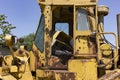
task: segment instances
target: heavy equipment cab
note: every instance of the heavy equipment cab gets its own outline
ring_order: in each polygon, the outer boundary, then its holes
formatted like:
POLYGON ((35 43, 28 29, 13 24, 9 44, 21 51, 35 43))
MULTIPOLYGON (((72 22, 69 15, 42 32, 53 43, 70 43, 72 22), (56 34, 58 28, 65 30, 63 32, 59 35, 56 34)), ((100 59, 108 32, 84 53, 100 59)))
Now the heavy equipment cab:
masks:
MULTIPOLYGON (((15 52, 12 48, 15 43, 14 40, 14 36, 7 36, 5 37, 6 43, 11 51, 12 55, 4 57, 4 64, 5 68, 0 67, 0 72, 2 71, 3 72, 8 73, 15 79, 11 79, 14 80, 18 79, 25 80, 33 80, 33 78, 37 80, 107 80, 120 80, 119 75, 120 75, 119 62, 120 61, 118 51, 118 39, 115 33, 111 32, 104 32, 104 16, 108 15, 109 9, 109 8, 105 6, 98 6, 97 4, 98 0, 38 0, 41 10, 41 16, 35 36, 32 47, 32 50, 29 52, 25 50, 24 45, 21 45, 19 49, 15 52), (113 45, 106 39, 105 35, 114 35, 115 45, 113 45)), ((5 77, 9 78, 9 75, 7 77, 5 74, 4 79, 5 77)), ((118 23, 120 20, 120 18, 118 18, 118 23)), ((120 42, 119 45, 120 47, 120 42)))
POLYGON ((40 4, 42 14, 41 17, 35 37, 33 45, 33 53, 35 57, 35 61, 31 60, 31 64, 35 64, 36 65, 31 65, 31 70, 36 71, 37 78, 40 78, 45 79, 46 75, 49 80, 54 73, 54 78, 55 80, 59 79, 62 80, 63 76, 64 76, 66 80, 70 79, 74 80, 73 76, 74 77, 78 80, 87 80, 91 79, 92 80, 96 80, 106 74, 109 70, 113 70, 117 68, 118 54, 118 43, 117 38, 115 34, 110 32, 106 33, 104 31, 104 16, 108 14, 108 12, 109 8, 105 6, 97 6, 97 0, 84 0, 86 1, 80 0, 71 0, 67 1, 67 0, 62 1, 54 0, 50 0, 46 1, 38 0, 39 6, 40 4), (114 50, 112 45, 107 41, 104 35, 106 34, 115 35, 116 45, 114 48, 114 50), (45 75, 39 75, 41 71, 45 75), (72 73, 72 77, 71 77, 67 75, 71 75, 72 73), (48 77, 47 74, 51 74, 48 77))

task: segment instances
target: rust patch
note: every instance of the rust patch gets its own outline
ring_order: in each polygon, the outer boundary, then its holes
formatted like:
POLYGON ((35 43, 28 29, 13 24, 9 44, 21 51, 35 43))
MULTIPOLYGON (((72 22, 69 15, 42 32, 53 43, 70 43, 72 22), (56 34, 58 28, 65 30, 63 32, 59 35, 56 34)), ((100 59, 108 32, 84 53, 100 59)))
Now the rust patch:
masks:
MULTIPOLYGON (((94 26, 92 20, 89 16, 88 19, 89 17, 89 22, 90 26, 93 26, 91 27, 90 28, 92 31, 94 26)), ((89 15, 92 16, 90 12, 89 11, 89 15)))
POLYGON ((46 55, 47 56, 50 52, 47 48, 45 51, 46 55))
POLYGON ((32 50, 34 54, 35 58, 35 68, 38 68, 40 66, 39 61, 39 59, 38 50, 32 50))
POLYGON ((52 30, 49 30, 47 27, 46 30, 46 34, 50 36, 50 37, 54 36, 52 34, 52 30))
POLYGON ((47 48, 51 47, 50 46, 49 42, 45 42, 46 49, 47 48))
POLYGON ((91 2, 96 2, 96 0, 91 0, 91 2))
POLYGON ((38 0, 41 2, 45 2, 45 0, 38 0))
POLYGON ((36 51, 35 49, 33 52, 36 58, 38 59, 39 58, 38 53, 37 49, 36 51))
POLYGON ((79 55, 79 51, 78 49, 75 53, 75 55, 79 55))
POLYGON ((96 50, 97 46, 96 43, 95 38, 90 37, 90 41, 88 45, 89 49, 89 52, 92 54, 96 54, 97 50, 97 48, 96 50))
POLYGON ((1 67, 3 63, 3 59, 4 60, 2 55, 0 55, 0 65, 1 67))
POLYGON ((55 74, 53 70, 45 70, 46 75, 47 79, 48 80, 55 80, 55 74))
POLYGON ((119 71, 114 71, 112 72, 111 72, 105 75, 98 79, 99 80, 116 80, 118 77, 119 79, 120 73, 119 71))
POLYGON ((48 28, 46 28, 46 34, 50 34, 50 32, 48 28))
POLYGON ((61 62, 61 61, 58 57, 54 56, 52 56, 49 61, 48 64, 50 65, 48 67, 51 69, 67 69, 67 65, 63 65, 61 62))
POLYGON ((18 52, 19 55, 22 55, 23 53, 22 49, 21 51, 20 49, 18 52))
POLYGON ((18 50, 18 52, 17 50, 15 54, 18 56, 22 57, 26 56, 26 52, 22 50, 18 50))
POLYGON ((74 72, 62 71, 57 71, 56 74, 60 76, 60 80, 75 80, 75 73, 74 72))

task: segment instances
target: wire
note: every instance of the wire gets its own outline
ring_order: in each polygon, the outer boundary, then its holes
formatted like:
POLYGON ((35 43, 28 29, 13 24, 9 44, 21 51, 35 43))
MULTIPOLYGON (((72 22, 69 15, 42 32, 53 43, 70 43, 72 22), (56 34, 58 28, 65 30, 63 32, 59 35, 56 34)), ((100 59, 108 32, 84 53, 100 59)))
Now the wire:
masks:
MULTIPOLYGON (((114 46, 110 41, 108 41, 104 35, 105 34, 101 34, 103 37, 106 43, 110 44, 112 47, 116 48, 115 44, 114 46)), ((102 26, 100 24, 100 29, 102 33, 103 31, 102 26)))

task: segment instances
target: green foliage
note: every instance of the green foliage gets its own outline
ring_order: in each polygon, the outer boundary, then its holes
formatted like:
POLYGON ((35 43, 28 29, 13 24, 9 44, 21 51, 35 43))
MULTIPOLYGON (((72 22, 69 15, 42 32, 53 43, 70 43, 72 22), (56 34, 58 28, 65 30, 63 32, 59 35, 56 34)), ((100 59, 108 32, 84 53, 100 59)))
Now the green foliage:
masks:
POLYGON ((30 51, 32 49, 32 45, 34 38, 35 34, 34 33, 30 33, 29 35, 23 37, 24 39, 24 45, 28 48, 26 49, 30 51))
MULTIPOLYGON (((11 30, 15 28, 16 27, 14 27, 8 22, 6 20, 7 17, 4 15, 0 15, 0 31, 1 29, 2 33, 0 33, 0 46, 1 48, 4 44, 4 38, 6 34, 11 34, 11 30)), ((34 37, 34 33, 32 33, 28 35, 21 38, 24 38, 24 42, 22 43, 18 42, 15 47, 18 49, 20 45, 25 45, 27 48, 27 50, 31 50, 32 46, 32 44, 34 37)))
POLYGON ((0 31, 1 29, 2 33, 0 33, 0 48, 2 46, 4 42, 4 38, 6 34, 11 34, 11 29, 12 29, 16 28, 11 25, 13 24, 11 24, 7 21, 6 20, 7 17, 4 15, 0 15, 0 31))

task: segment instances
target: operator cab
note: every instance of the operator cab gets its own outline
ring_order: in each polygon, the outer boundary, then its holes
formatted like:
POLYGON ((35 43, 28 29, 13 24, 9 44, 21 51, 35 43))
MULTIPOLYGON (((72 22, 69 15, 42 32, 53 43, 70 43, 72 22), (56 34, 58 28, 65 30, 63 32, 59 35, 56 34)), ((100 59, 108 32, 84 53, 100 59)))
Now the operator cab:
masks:
MULTIPOLYGON (((58 57, 62 59, 63 57, 63 56, 68 59, 75 53, 83 53, 87 51, 88 50, 83 50, 85 46, 86 47, 88 48, 88 45, 82 46, 83 45, 76 44, 79 40, 80 37, 82 37, 80 38, 86 42, 80 43, 81 44, 85 43, 86 44, 90 41, 91 43, 89 45, 92 46, 89 52, 93 53, 91 54, 95 53, 95 50, 93 50, 95 46, 94 47, 95 42, 94 37, 95 39, 95 36, 89 37, 86 36, 91 36, 91 35, 95 30, 95 21, 96 17, 95 12, 95 7, 77 7, 76 6, 75 11, 73 6, 52 6, 52 11, 46 13, 46 15, 44 14, 42 14, 38 27, 36 35, 34 41, 34 43, 38 49, 39 49, 41 53, 44 53, 45 48, 47 45, 52 49, 50 50, 51 54, 58 57), (52 39, 50 44, 48 43, 46 42, 49 42, 44 40, 46 39, 45 34, 49 40, 52 39), (45 18, 48 17, 48 16, 51 17, 47 19, 45 18), (49 16, 51 13, 52 15, 53 16, 49 16), (85 41, 84 39, 83 37, 85 37, 85 41)), ((64 59, 63 61, 65 61, 64 59)))
MULTIPOLYGON (((69 40, 66 39, 68 38, 62 38, 62 35, 61 36, 62 39, 65 39, 63 40, 68 42, 63 42, 69 45, 72 49, 70 52, 73 54, 73 53, 77 53, 79 50, 79 53, 83 53, 87 50, 81 50, 74 47, 76 46, 74 43, 75 39, 77 43, 78 39, 78 38, 83 37, 87 38, 86 41, 87 42, 82 42, 87 44, 90 40, 90 43, 91 41, 90 46, 92 45, 92 47, 95 47, 94 43, 95 45, 96 41, 93 39, 95 39, 95 35, 92 34, 95 32, 95 19, 96 19, 95 15, 96 17, 95 12, 95 8, 93 7, 77 7, 74 11, 73 7, 74 8, 73 6, 66 6, 62 7, 62 6, 60 7, 54 6, 54 8, 52 12, 52 19, 53 31, 62 31, 66 34, 68 35, 65 35, 71 37, 71 39, 69 40), (89 41, 87 41, 88 38, 89 41), (92 37, 87 37, 90 36, 92 37), (75 14, 74 12, 75 10, 75 14), (92 35, 94 36, 91 36, 92 35)), ((78 48, 83 48, 84 48, 81 43, 78 48)), ((87 52, 89 53, 90 51, 93 54, 97 51, 94 52, 94 49, 93 51, 93 53, 92 50, 87 52)), ((85 46, 88 47, 88 45, 85 46)), ((68 49, 67 51, 69 51, 68 49)))
POLYGON ((53 31, 55 32, 53 36, 52 45, 52 54, 62 59, 63 62, 64 60, 64 62, 68 60, 72 55, 73 53, 73 48, 72 44, 73 44, 71 41, 73 37, 73 7, 71 6, 67 6, 61 7, 63 6, 59 7, 61 6, 57 7, 59 6, 54 6, 54 9, 52 13, 52 19, 53 31), (67 60, 65 60, 66 58, 67 60))

